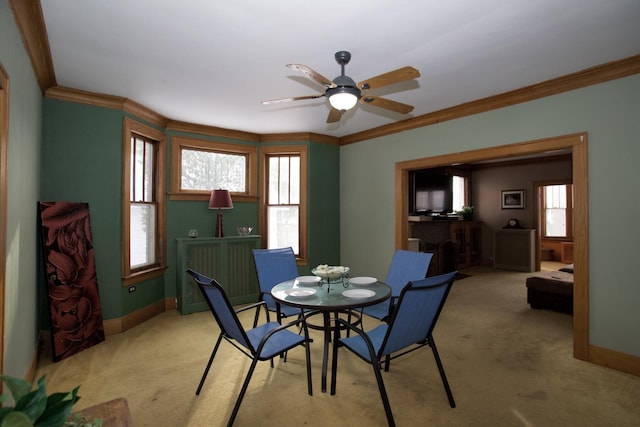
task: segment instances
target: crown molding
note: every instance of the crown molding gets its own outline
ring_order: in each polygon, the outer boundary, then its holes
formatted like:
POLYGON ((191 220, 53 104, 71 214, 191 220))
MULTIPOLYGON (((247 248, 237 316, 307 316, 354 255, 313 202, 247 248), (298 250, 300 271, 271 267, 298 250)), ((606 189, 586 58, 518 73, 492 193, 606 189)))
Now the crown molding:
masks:
POLYGON ((168 119, 152 110, 136 102, 124 97, 100 94, 92 92, 59 86, 55 86, 47 89, 44 93, 45 98, 55 99, 91 105, 105 108, 121 110, 162 128, 167 125, 168 119))
POLYGON ((593 67, 553 79, 489 97, 465 103, 416 117, 345 136, 340 138, 340 144, 345 145, 439 123, 521 103, 541 98, 640 73, 640 54, 593 67))
POLYGON ((112 109, 123 109, 125 104, 126 98, 117 96, 100 94, 92 92, 76 89, 60 86, 54 86, 45 90, 44 94, 45 98, 55 99, 80 103, 112 109))
POLYGON ((260 142, 260 135, 254 133, 221 128, 212 126, 202 125, 185 122, 171 120, 166 124, 166 129, 169 130, 178 132, 202 134, 203 135, 220 137, 251 142, 260 142))
POLYGON ((302 141, 324 143, 334 145, 339 145, 339 138, 315 133, 289 133, 287 134, 262 134, 260 141, 263 143, 298 142, 302 141))
POLYGON ((149 108, 137 102, 131 100, 126 97, 123 104, 123 109, 125 112, 147 121, 163 129, 168 125, 169 119, 149 108))
POLYGON ((56 81, 50 48, 40 1, 22 0, 8 0, 13 13, 16 24, 19 29, 24 45, 30 59, 38 83, 42 93, 48 88, 56 85, 56 81))

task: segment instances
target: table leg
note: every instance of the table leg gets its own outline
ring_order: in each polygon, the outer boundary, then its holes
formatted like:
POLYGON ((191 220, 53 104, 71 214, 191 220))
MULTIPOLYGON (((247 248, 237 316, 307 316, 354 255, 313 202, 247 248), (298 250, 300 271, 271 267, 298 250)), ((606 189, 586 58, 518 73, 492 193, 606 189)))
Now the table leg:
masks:
POLYGON ((324 339, 322 371, 322 392, 326 392, 326 383, 328 359, 329 343, 331 340, 331 325, 330 312, 324 310, 323 314, 324 328, 324 339))
MULTIPOLYGON (((329 347, 332 340, 333 340, 332 333, 337 324, 337 322, 332 326, 332 316, 337 319, 341 311, 330 312, 332 311, 322 311, 323 321, 322 328, 324 333, 322 369, 321 386, 321 391, 324 393, 327 389, 327 378, 329 359, 329 347)), ((357 318, 356 323, 360 321, 359 316, 356 315, 357 318)), ((353 314, 348 313, 350 319, 353 314)), ((319 325, 314 328, 319 329, 319 325)))
POLYGON ((336 391, 337 364, 337 351, 338 349, 337 344, 340 338, 340 329, 339 325, 336 320, 333 332, 332 360, 331 385, 331 396, 335 395, 336 391))

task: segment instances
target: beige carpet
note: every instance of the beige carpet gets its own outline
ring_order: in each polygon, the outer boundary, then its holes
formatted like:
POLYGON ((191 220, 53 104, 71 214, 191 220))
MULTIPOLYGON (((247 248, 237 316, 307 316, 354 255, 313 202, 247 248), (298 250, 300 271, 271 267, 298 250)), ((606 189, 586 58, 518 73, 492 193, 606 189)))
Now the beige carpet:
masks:
MULTIPOLYGON (((478 267, 464 271, 472 276, 455 283, 434 334, 457 405, 456 409, 450 409, 430 350, 414 352, 392 363, 391 371, 384 375, 397 426, 640 426, 640 378, 572 359, 572 319, 570 315, 542 310, 532 310, 526 303, 525 273, 515 273, 478 267)), ((172 311, 156 317, 124 333, 108 337, 105 342, 54 365, 49 355, 43 355, 36 377, 46 373, 48 391, 68 391, 79 384, 82 398, 74 409, 80 409, 119 397, 127 398, 135 426, 225 426, 250 360, 224 342, 200 396, 195 396, 195 391, 217 335, 217 326, 208 311, 184 316, 172 311)), ((287 363, 277 360, 273 370, 267 362, 259 363, 236 420, 236 426, 385 426, 386 419, 371 368, 346 350, 341 350, 336 396, 320 392, 321 334, 313 331, 312 360, 314 396, 307 396, 303 348, 290 351, 287 363)))

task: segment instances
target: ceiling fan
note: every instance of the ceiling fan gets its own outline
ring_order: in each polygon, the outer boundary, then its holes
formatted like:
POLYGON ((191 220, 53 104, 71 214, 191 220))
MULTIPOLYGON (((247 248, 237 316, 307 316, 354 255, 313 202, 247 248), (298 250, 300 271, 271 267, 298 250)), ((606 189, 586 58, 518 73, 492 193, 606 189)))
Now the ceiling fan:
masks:
POLYGON ((345 74, 345 65, 349 63, 352 55, 347 51, 339 51, 335 53, 336 62, 341 66, 341 75, 331 81, 304 64, 287 64, 288 68, 301 72, 309 79, 325 87, 325 92, 321 94, 285 98, 263 101, 262 104, 271 104, 328 97, 331 107, 326 123, 332 123, 340 121, 343 113, 355 106, 358 101, 402 114, 408 114, 413 110, 413 106, 369 94, 364 92, 397 83, 417 78, 421 75, 418 70, 409 66, 404 67, 364 80, 356 84, 354 80, 345 74))

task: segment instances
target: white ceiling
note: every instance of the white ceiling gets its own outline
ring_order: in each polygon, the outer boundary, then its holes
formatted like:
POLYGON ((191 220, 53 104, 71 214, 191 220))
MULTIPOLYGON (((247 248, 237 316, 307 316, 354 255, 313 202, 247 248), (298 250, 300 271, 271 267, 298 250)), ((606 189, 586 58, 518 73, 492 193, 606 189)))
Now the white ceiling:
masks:
POLYGON ((204 0, 41 0, 58 85, 130 98, 173 120, 258 133, 314 132, 334 136, 347 135, 543 81, 640 53, 640 0, 404 0, 240 0, 226 1, 204 0), (410 64, 421 72, 419 79, 382 88, 374 94, 415 106, 412 114, 403 116, 369 105, 359 105, 344 115, 340 123, 326 124, 329 107, 327 98, 263 106, 262 100, 322 93, 324 88, 285 66, 289 63, 305 64, 331 80, 341 73, 333 53, 346 49, 353 54, 345 73, 357 82, 410 64))

